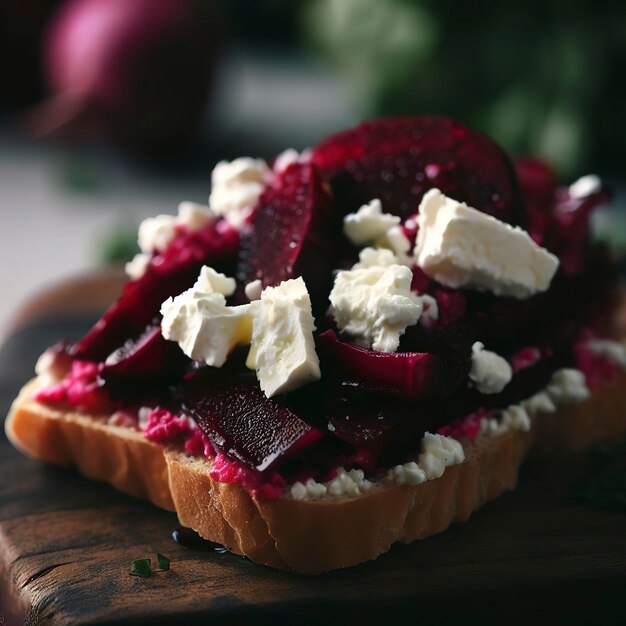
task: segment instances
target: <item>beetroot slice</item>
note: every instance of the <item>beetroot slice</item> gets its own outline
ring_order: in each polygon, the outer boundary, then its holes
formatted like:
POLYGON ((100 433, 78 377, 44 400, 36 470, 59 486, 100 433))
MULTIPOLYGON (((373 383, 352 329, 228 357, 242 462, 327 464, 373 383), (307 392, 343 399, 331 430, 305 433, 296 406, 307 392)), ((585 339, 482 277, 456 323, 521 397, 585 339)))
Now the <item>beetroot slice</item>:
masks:
POLYGON ((429 189, 436 187, 449 196, 506 222, 520 223, 522 215, 515 173, 509 159, 495 143, 485 136, 446 117, 424 116, 382 119, 364 123, 352 129, 333 135, 313 149, 312 161, 330 183, 336 198, 336 205, 346 214, 374 198, 381 198, 384 210, 405 219, 416 213, 422 197, 429 189))
POLYGON ((350 388, 356 386, 365 391, 423 400, 438 400, 453 394, 467 377, 471 361, 469 355, 466 359, 446 355, 421 352, 383 353, 370 350, 340 341, 331 329, 319 335, 317 344, 323 371, 331 378, 339 379, 350 388))
POLYGON ((193 285, 203 264, 212 265, 217 270, 232 273, 238 248, 238 232, 225 226, 223 222, 219 222, 202 230, 179 235, 163 254, 155 256, 143 277, 126 283, 120 297, 82 339, 70 348, 70 354, 75 358, 100 362, 129 339, 137 337, 159 314, 160 306, 168 297, 177 295, 193 285))
POLYGON ((605 186, 597 191, 583 197, 573 197, 567 188, 558 188, 556 196, 556 200, 550 221, 547 226, 544 241, 544 246, 559 257, 563 271, 570 275, 580 273, 588 262, 591 243, 590 230, 590 221, 591 215, 595 209, 609 201, 611 197, 611 193, 605 186))
POLYGON ((554 207, 557 185, 555 173, 548 164, 538 158, 532 157, 526 157, 515 160, 515 168, 518 178, 520 191, 524 205, 527 229, 530 234, 538 243, 542 242, 554 207))
POLYGON ((266 397, 260 389, 254 375, 246 374, 238 375, 223 371, 210 370, 201 372, 185 382, 180 391, 182 409, 195 420, 214 445, 230 457, 239 460, 247 466, 262 471, 276 467, 322 438, 323 432, 309 425, 289 409, 266 397))
POLYGON ((325 302, 331 286, 331 255, 335 236, 339 231, 332 210, 328 186, 322 182, 313 165, 296 163, 289 166, 262 194, 250 221, 242 231, 240 272, 239 276, 244 283, 259 279, 264 287, 276 285, 285 280, 302 276, 314 303, 325 302))
POLYGON ((160 325, 150 327, 136 340, 130 340, 123 346, 111 354, 106 360, 101 370, 100 375, 109 386, 126 388, 132 392, 136 388, 173 382, 182 377, 186 368, 190 361, 175 342, 168 341, 162 336, 160 325))

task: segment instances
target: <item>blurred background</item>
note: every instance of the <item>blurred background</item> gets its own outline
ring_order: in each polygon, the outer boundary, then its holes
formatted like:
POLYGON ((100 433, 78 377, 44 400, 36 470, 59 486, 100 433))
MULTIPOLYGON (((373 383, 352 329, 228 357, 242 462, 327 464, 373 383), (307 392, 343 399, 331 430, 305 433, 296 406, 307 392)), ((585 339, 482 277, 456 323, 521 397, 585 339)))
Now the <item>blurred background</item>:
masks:
POLYGON ((304 149, 327 134, 369 117, 397 114, 443 113, 488 133, 514 155, 541 155, 569 182, 584 173, 594 172, 612 181, 618 193, 614 206, 598 213, 597 232, 617 247, 626 247, 626 215, 622 181, 626 180, 626 2, 622 0, 527 0, 523 2, 413 0, 0 0, 0 289, 0 332, 23 297, 63 277, 95 266, 123 261, 135 254, 137 223, 147 216, 174 210, 181 199, 207 203, 211 169, 218 159, 240 156, 270 157, 288 147, 304 149))

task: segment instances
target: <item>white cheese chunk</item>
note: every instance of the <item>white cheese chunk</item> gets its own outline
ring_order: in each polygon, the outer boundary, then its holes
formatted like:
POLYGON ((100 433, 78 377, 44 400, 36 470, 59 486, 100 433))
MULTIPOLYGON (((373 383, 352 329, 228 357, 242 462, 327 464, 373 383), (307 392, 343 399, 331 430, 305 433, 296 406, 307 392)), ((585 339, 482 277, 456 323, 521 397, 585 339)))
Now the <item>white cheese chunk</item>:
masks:
POLYGON ((421 442, 421 451, 418 458, 419 467, 423 470, 426 480, 432 480, 442 476, 446 467, 464 462, 465 457, 462 445, 456 440, 451 437, 426 432, 421 442))
POLYGON ((511 366, 504 358, 493 352, 484 349, 484 345, 480 342, 475 342, 472 347, 472 359, 469 377, 480 393, 487 394, 491 394, 500 393, 511 380, 513 375, 511 366))
POLYGON ((200 230, 207 226, 215 220, 215 215, 208 206, 202 205, 194 202, 184 201, 178 205, 178 215, 176 219, 177 224, 184 226, 187 230, 192 231, 200 230))
POLYGON ((313 337, 315 328, 310 299, 306 286, 302 278, 282 282, 278 287, 268 287, 262 292, 260 301, 245 306, 257 305, 254 316, 251 348, 247 363, 248 367, 255 368, 261 388, 268 398, 287 392, 319 379, 321 375, 313 337))
POLYGON ((586 175, 580 178, 571 185, 570 185, 568 190, 571 197, 577 199, 586 197, 599 192, 603 186, 601 180, 597 175, 589 174, 591 175, 586 175))
MULTIPOLYGON (((164 252, 176 235, 178 226, 190 231, 202 229, 214 220, 215 216, 207 206, 197 204, 192 202, 185 201, 178 204, 178 216, 168 215, 159 215, 143 220, 139 226, 138 237, 138 245, 143 254, 151 254, 155 252, 164 252)), ((135 266, 131 266, 129 270, 137 274, 140 268, 140 261, 136 261, 135 266)))
POLYGON ((422 304, 418 296, 411 292, 412 271, 407 267, 400 265, 391 265, 386 267, 374 267, 338 272, 330 296, 331 307, 330 311, 341 331, 352 338, 358 345, 383 352, 396 352, 401 337, 407 327, 417 323, 422 312, 422 304))
POLYGON ((259 199, 271 176, 271 171, 263 159, 254 159, 246 157, 242 157, 230 162, 222 161, 217 164, 212 173, 212 185, 209 203, 211 209, 215 214, 223 216, 234 228, 241 228, 259 199))
POLYGON ((376 241, 376 246, 382 248, 386 248, 392 251, 400 264, 411 266, 415 264, 415 258, 409 254, 411 246, 409 239, 406 236, 401 226, 396 225, 389 228, 383 236, 376 241))
POLYGON ((176 217, 172 215, 157 215, 157 216, 145 219, 140 223, 138 234, 138 243, 140 250, 144 253, 149 254, 155 252, 163 252, 174 238, 176 234, 176 228, 177 224, 176 217))
POLYGON ((415 250, 416 263, 428 276, 450 287, 457 288, 463 286, 490 291, 497 295, 514 297, 522 299, 543 291, 547 290, 559 264, 557 257, 535 243, 526 231, 509 225, 446 196, 437 189, 432 189, 425 194, 420 205, 418 220, 419 228, 415 250))
POLYGON ((587 349, 593 354, 606 357, 622 367, 626 368, 626 346, 616 341, 604 339, 591 339, 586 344, 587 349))
POLYGON ((590 397, 590 393, 584 373, 579 370, 571 368, 563 368, 555 372, 552 376, 546 391, 555 404, 559 405, 580 402, 590 397))
POLYGON ((396 264, 399 264, 396 256, 391 250, 384 248, 380 248, 366 247, 361 250, 359 254, 359 262, 354 265, 352 269, 363 269, 371 267, 384 267, 396 264))
POLYGON ((150 254, 144 253, 138 253, 133 258, 133 259, 125 264, 125 272, 131 280, 136 280, 142 277, 146 272, 152 258, 150 254))
POLYGON ((250 343, 252 332, 252 304, 231 307, 226 305, 225 293, 231 292, 234 288, 234 280, 205 267, 195 286, 176 297, 167 299, 161 306, 162 321, 161 328, 164 338, 178 343, 182 350, 189 358, 216 367, 221 367, 234 347, 238 345, 246 345, 250 343))
POLYGON ((273 171, 277 174, 281 174, 290 166, 295 163, 301 163, 301 164, 309 162, 311 158, 311 149, 305 149, 300 153, 292 148, 290 148, 285 150, 276 157, 273 164, 273 171))
POLYGON ((231 296, 234 292, 236 288, 236 280, 216 271, 212 268, 208 266, 202 266, 199 276, 192 289, 204 294, 217 293, 226 296, 231 296))
POLYGON ((358 246, 371 244, 383 237, 391 227, 398 225, 401 222, 399 217, 382 212, 382 206, 381 201, 377 199, 373 199, 369 203, 364 205, 355 213, 348 214, 344 219, 344 232, 351 242, 358 246))
POLYGON ((258 279, 245 285, 244 291, 247 298, 251 301, 255 301, 260 299, 262 291, 262 281, 258 279))

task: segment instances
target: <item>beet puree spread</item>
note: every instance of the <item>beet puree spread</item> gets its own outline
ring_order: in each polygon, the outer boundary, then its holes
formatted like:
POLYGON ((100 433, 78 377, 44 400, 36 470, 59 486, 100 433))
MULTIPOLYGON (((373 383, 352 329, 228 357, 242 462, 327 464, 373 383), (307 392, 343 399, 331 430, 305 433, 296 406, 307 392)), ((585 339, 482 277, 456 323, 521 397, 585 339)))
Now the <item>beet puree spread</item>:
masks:
POLYGON ((198 230, 178 226, 167 248, 151 253, 145 273, 127 284, 120 298, 87 334, 65 352, 72 357, 71 369, 61 381, 37 393, 38 401, 95 415, 137 406, 153 407, 141 428, 148 440, 212 460, 210 474, 215 481, 241 484, 257 498, 278 498, 293 481, 331 481, 339 468, 357 469, 370 479, 417 456, 424 432, 433 432, 467 442, 481 434, 485 420, 496 424, 517 406, 549 386, 557 369, 580 369, 591 390, 613 381, 624 368, 599 349, 589 349, 590 341, 602 337, 615 293, 614 267, 604 250, 589 241, 589 215, 609 194, 600 186, 583 196, 557 184, 549 168, 535 159, 512 162, 489 138, 442 116, 376 120, 326 139, 308 154, 274 169, 238 230, 227 216, 215 216, 198 230), (222 368, 196 364, 161 334, 161 303, 191 287, 204 264, 237 279, 235 290, 224 293, 230 307, 246 303, 249 282, 262 289, 303 276, 315 316, 314 342, 322 379, 274 397, 266 397, 246 363, 245 348, 235 348, 222 368), (419 232, 417 207, 430 189, 528 232, 534 241, 559 258, 560 266, 548 289, 520 299, 440 283, 425 272, 412 254, 419 232), (429 320, 407 325, 396 352, 378 352, 342 331, 328 311, 334 270, 352 268, 359 259, 359 248, 342 232, 345 215, 378 198, 388 219, 398 227, 373 240, 369 255, 411 268, 411 288, 429 320), (510 373, 498 391, 482 393, 473 382, 503 360, 510 373), (477 341, 490 351, 480 364, 472 354, 477 341))

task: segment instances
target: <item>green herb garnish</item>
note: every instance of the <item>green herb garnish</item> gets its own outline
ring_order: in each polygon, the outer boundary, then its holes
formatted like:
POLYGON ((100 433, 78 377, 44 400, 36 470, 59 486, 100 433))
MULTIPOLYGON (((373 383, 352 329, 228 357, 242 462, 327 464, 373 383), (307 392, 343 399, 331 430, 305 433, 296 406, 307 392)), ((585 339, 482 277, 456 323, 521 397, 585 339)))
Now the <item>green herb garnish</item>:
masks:
POLYGON ((133 561, 131 566, 130 575, 135 576, 146 578, 151 577, 152 573, 151 559, 139 559, 133 561))
POLYGON ((169 570, 170 568, 170 560, 165 556, 159 553, 157 553, 157 559, 158 565, 160 570, 169 570))

